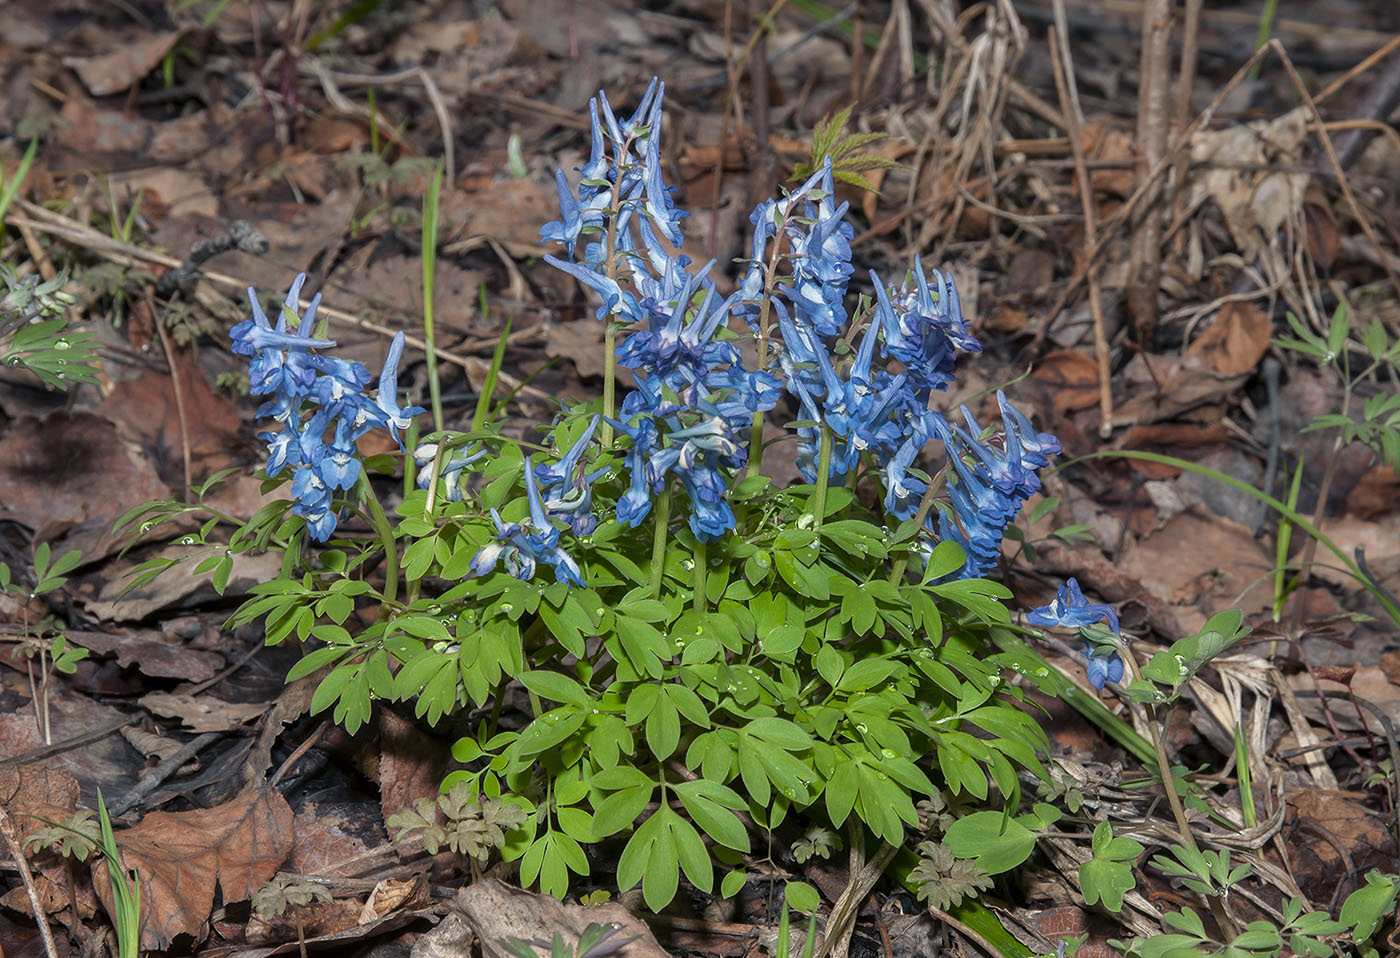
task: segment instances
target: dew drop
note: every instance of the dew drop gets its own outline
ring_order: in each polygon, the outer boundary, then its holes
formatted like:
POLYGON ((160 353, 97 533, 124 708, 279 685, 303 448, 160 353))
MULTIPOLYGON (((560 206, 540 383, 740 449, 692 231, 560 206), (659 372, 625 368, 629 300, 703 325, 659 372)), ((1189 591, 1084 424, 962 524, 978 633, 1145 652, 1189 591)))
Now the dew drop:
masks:
POLYGON ((1049 670, 1044 667, 1037 667, 1032 674, 1039 678, 1046 678, 1049 674, 1049 670))
POLYGON ((60 338, 54 341, 53 348, 57 350, 68 350, 72 344, 65 338, 60 338))
POLYGON ((770 566, 771 561, 766 553, 761 553, 754 557, 755 564, 761 568, 766 569, 770 566))
POLYGON ((896 753, 890 749, 886 748, 881 750, 882 756, 887 759, 893 759, 897 757, 896 753))
POLYGON ((811 513, 805 513, 798 519, 797 524, 798 528, 805 530, 811 528, 815 522, 815 516, 811 513))
POLYGON ((596 618, 600 618, 604 615, 605 611, 602 607, 596 607, 593 614, 596 618))
POLYGON ((507 615, 512 612, 514 608, 513 604, 506 602, 502 602, 499 607, 499 611, 507 615))
POLYGON ((150 531, 154 527, 155 523, 154 521, 147 521, 141 525, 140 530, 143 533, 150 531))
POLYGON ((182 537, 178 540, 178 544, 185 545, 191 545, 195 544, 195 537, 188 535, 182 537))
POLYGON ((441 614, 441 607, 437 605, 430 605, 425 610, 428 615, 436 616, 441 614))
POLYGON ((687 558, 681 561, 681 567, 687 571, 693 570, 695 566, 693 559, 687 558))
POLYGON ((991 688, 997 688, 1001 683, 1001 677, 998 675, 992 675, 988 677, 988 683, 991 688))
POLYGON ((880 780, 888 780, 888 776, 882 772, 877 772, 877 775, 880 780))
POLYGON ((863 723, 857 723, 855 727, 858 732, 863 734, 868 732, 868 727, 863 723))

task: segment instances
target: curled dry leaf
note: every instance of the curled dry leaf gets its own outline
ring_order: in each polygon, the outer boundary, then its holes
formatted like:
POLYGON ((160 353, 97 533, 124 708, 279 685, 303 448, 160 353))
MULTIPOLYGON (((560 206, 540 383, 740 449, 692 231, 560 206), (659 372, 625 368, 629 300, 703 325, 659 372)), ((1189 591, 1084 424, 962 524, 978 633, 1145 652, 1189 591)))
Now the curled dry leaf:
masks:
MULTIPOLYGON (((249 790, 223 806, 178 813, 153 812, 133 827, 116 831, 115 838, 125 866, 138 872, 141 896, 141 949, 162 951, 179 935, 190 935, 197 941, 206 936, 217 885, 225 902, 248 901, 258 886, 273 876, 293 845, 293 812, 277 790, 249 790)), ((111 890, 105 868, 93 871, 97 892, 110 915, 113 908, 111 890)))

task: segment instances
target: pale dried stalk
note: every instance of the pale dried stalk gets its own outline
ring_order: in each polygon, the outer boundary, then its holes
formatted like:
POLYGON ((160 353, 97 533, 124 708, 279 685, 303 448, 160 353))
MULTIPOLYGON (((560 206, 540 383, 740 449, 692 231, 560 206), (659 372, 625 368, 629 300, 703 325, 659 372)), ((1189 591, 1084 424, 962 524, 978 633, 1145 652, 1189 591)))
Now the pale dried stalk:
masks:
POLYGON ((1156 202, 1160 194, 1159 183, 1150 173, 1164 159, 1169 122, 1168 45, 1171 29, 1171 0, 1148 0, 1143 6, 1142 44, 1138 113, 1136 178, 1139 184, 1150 184, 1148 195, 1134 216, 1130 261, 1129 303, 1139 346, 1149 351, 1155 342, 1157 322, 1157 296, 1161 264, 1161 217, 1156 202))
MULTIPOLYGON (((1054 0, 1055 27, 1050 30, 1050 44, 1056 86, 1069 127, 1068 132, 1075 163, 1084 221, 1084 247, 1086 252, 1092 240, 1098 236, 1097 213, 1092 184, 1085 160, 1082 137, 1082 115, 1068 42, 1067 17, 1063 0, 1054 0)), ((1112 433, 1114 416, 1109 349, 1104 326, 1100 280, 1096 271, 1089 275, 1090 302, 1101 408, 1100 437, 1107 439, 1112 433)))

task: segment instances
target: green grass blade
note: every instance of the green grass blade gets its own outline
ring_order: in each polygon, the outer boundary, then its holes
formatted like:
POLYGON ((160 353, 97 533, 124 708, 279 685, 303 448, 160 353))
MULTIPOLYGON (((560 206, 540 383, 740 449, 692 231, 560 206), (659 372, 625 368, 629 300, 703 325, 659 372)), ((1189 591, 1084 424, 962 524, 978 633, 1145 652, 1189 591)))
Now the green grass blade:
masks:
POLYGON ((494 350, 491 362, 486 374, 473 416, 472 426, 473 430, 483 428, 490 419, 492 410, 492 400, 498 380, 498 375, 502 366, 508 339, 513 323, 514 313, 507 320, 494 350))
MULTIPOLYGON (((1287 560, 1293 525, 1287 517, 1280 518, 1276 547, 1276 564, 1273 617, 1276 622, 1281 616, 1284 603, 1296 580, 1292 583, 1287 582, 1287 560)), ((1287 502, 1288 508, 1296 510, 1303 470, 1303 463, 1300 458, 1291 483, 1287 502)))
POLYGON ((30 142, 13 175, 7 179, 3 176, 3 169, 0 169, 0 185, 4 186, 0 193, 0 221, 2 221, 24 181, 36 155, 38 139, 34 138, 30 142))
POLYGON ((436 249, 438 237, 438 214, 444 167, 442 161, 437 161, 424 203, 422 229, 423 316, 431 409, 436 432, 444 428, 440 385, 435 348, 433 303, 434 299, 436 249))

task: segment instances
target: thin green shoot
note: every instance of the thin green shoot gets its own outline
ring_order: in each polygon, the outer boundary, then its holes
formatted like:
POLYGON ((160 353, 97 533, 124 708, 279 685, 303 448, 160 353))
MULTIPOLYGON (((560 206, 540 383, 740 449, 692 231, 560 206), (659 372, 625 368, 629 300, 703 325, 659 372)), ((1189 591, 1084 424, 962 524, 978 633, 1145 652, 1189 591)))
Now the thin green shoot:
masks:
POLYGON ((134 870, 127 870, 122 864, 107 810, 99 787, 97 797, 101 834, 101 849, 106 860, 114 909, 116 913, 113 918, 118 944, 118 958, 137 958, 140 938, 140 885, 134 870))
POLYGON ((440 159, 435 166, 423 207, 422 244, 423 316, 431 409, 435 431, 441 431, 444 427, 440 380, 438 372, 434 330, 434 301, 436 250, 438 237, 438 211, 444 168, 440 159))
POLYGON ((1257 826, 1257 813, 1252 792, 1252 781, 1249 763, 1249 750, 1242 723, 1237 723, 1234 729, 1236 774, 1241 798, 1241 808, 1244 825, 1248 830, 1257 826))
MULTIPOLYGON (((513 313, 507 320, 493 352, 491 363, 487 370, 474 412, 471 429, 476 430, 483 428, 492 417, 492 400, 497 384, 514 318, 513 313)), ((485 303, 485 288, 482 284, 482 302, 485 303)), ((485 315, 484 307, 481 315, 485 315)))
POLYGON ((0 167, 0 222, 2 222, 24 181, 35 159, 38 142, 38 138, 33 138, 30 142, 13 175, 9 179, 5 177, 3 167, 0 167))
POLYGON ((370 140, 371 152, 375 155, 380 155, 379 132, 378 114, 375 89, 371 84, 367 89, 367 102, 370 115, 370 140))
MULTIPOLYGON (((1286 578, 1288 553, 1294 524, 1286 517, 1280 519, 1276 545, 1276 565, 1274 588, 1273 621, 1278 622, 1281 617, 1283 607, 1288 595, 1297 582, 1296 576, 1290 583, 1286 578)), ((1303 472, 1303 463, 1300 459, 1295 470, 1289 489, 1287 504, 1290 509, 1296 510, 1303 472)))
MULTIPOLYGON (((1261 13, 1254 48, 1255 54, 1269 42, 1277 12, 1278 0, 1265 0, 1264 7, 1261 13)), ((1263 59, 1254 62, 1247 77, 1252 80, 1258 78, 1262 67, 1263 59)))

